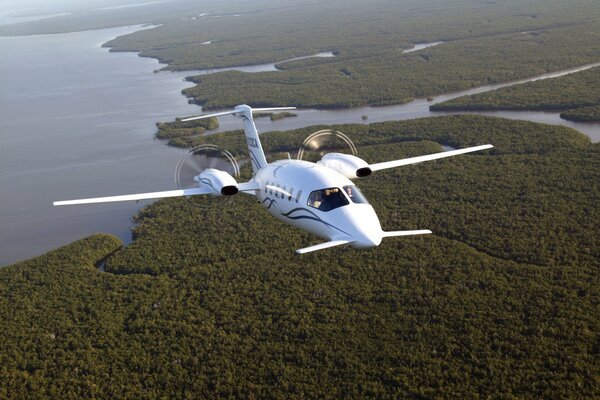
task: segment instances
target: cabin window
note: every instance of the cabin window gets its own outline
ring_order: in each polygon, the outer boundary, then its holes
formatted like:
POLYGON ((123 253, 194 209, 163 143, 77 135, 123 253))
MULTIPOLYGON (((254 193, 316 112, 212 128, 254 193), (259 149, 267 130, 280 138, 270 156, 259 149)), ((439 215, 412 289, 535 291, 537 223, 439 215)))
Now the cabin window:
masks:
POLYGON ((329 211, 349 204, 348 200, 342 193, 341 189, 337 188, 329 188, 325 189, 312 191, 308 198, 307 204, 311 207, 316 208, 322 211, 329 211))
POLYGON ((353 203, 362 204, 368 204, 367 200, 357 187, 354 185, 343 186, 344 191, 347 196, 353 203))
POLYGON ((295 198, 296 203, 299 203, 299 200, 301 196, 302 192, 302 190, 299 190, 296 196, 296 200, 295 198))
POLYGON ((290 188, 290 190, 288 194, 288 201, 291 201, 293 192, 293 188, 290 188))

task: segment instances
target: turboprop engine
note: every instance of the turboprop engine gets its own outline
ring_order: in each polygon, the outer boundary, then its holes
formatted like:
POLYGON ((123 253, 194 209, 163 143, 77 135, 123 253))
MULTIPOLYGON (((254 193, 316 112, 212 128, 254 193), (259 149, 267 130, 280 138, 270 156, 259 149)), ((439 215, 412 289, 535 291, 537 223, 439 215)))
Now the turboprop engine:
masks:
POLYGON ((227 172, 212 168, 208 168, 193 179, 198 183, 200 188, 209 188, 214 192, 210 193, 215 196, 224 195, 233 195, 238 193, 238 185, 235 179, 227 172))
POLYGON ((358 177, 365 177, 371 174, 371 169, 368 163, 360 158, 352 155, 339 153, 328 153, 322 157, 322 159, 316 163, 332 169, 340 173, 350 179, 354 179, 358 177))

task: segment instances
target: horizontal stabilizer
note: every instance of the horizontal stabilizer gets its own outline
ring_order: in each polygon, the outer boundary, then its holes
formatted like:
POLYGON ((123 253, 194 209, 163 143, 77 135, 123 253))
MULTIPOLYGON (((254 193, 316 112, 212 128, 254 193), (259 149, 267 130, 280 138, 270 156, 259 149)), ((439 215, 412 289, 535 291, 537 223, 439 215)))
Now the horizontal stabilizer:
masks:
POLYGON ((297 108, 295 107, 273 107, 271 108, 252 108, 252 111, 255 112, 262 112, 277 111, 294 110, 297 108))
POLYGON ((383 232, 382 238, 383 237, 387 237, 404 236, 419 235, 426 234, 430 234, 433 232, 429 230, 411 230, 409 231, 399 231, 383 232))
MULTIPOLYGON (((190 117, 181 119, 182 122, 186 122, 196 120, 209 118, 227 115, 233 114, 237 114, 243 111, 239 109, 234 109, 227 111, 221 112, 190 117)), ((252 112, 280 111, 289 110, 293 110, 297 107, 274 107, 272 108, 251 108, 252 112)))
POLYGON ((319 244, 304 248, 296 250, 297 255, 298 254, 303 254, 320 250, 337 246, 347 244, 352 242, 348 240, 333 240, 335 241, 331 241, 319 244))
POLYGON ((229 110, 231 111, 219 112, 220 113, 207 114, 199 116, 190 117, 182 119, 181 120, 182 122, 186 122, 196 120, 209 118, 227 115, 234 114, 238 112, 239 111, 233 110, 229 110))
POLYGON ((168 191, 154 192, 115 196, 92 198, 61 201, 57 201, 52 204, 55 206, 85 204, 126 201, 135 201, 139 200, 160 198, 175 197, 208 194, 213 192, 212 189, 204 188, 195 188, 191 189, 175 190, 168 191))
POLYGON ((448 157, 482 150, 492 148, 494 146, 490 144, 454 150, 421 156, 398 160, 379 163, 369 165, 370 171, 375 171, 407 165, 448 157))

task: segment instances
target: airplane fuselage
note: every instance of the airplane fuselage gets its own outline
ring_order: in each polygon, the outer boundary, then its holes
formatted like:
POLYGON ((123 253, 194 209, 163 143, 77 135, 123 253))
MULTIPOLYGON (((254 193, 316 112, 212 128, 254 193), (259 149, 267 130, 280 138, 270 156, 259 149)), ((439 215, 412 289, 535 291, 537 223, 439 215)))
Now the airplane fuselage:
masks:
POLYGON ((365 248, 379 245, 383 234, 379 220, 372 206, 365 200, 351 180, 334 170, 311 162, 299 160, 278 160, 257 171, 253 180, 259 184, 260 189, 256 191, 256 199, 270 214, 287 223, 329 240, 349 240, 355 248, 365 248))

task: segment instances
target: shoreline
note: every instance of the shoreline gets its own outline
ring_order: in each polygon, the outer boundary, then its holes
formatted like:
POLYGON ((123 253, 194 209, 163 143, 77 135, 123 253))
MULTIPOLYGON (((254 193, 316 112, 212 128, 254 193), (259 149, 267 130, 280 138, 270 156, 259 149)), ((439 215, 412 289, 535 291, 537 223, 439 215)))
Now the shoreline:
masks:
POLYGON ((189 104, 180 92, 190 84, 183 81, 183 74, 155 76, 156 60, 139 58, 134 54, 110 54, 101 45, 112 38, 150 27, 146 25, 128 25, 123 27, 30 37, 13 37, 0 39, 1 50, 7 59, 0 68, 7 77, 12 72, 12 79, 6 82, 4 94, 0 100, 0 127, 5 155, 2 160, 0 186, 14 188, 1 194, 0 265, 8 265, 21 260, 25 260, 99 231, 115 235, 128 244, 131 240, 131 216, 147 203, 118 204, 113 207, 58 209, 52 207, 52 201, 72 196, 152 191, 160 187, 166 190, 174 187, 172 171, 184 153, 154 140, 155 121, 170 120, 175 116, 198 112, 197 107, 189 104))
MULTIPOLYGON (((399 107, 419 101, 426 100, 430 102, 429 111, 437 113, 455 113, 474 114, 496 112, 530 113, 535 112, 557 114, 563 120, 571 123, 588 125, 600 122, 593 120, 580 120, 564 118, 561 114, 572 109, 564 108, 512 107, 496 108, 458 108, 438 106, 435 105, 455 98, 492 91, 502 88, 547 79, 557 78, 600 66, 600 62, 596 62, 534 76, 527 78, 493 84, 474 87, 459 91, 446 93, 442 93, 405 99, 406 101, 389 104, 365 104, 358 106, 349 107, 341 105, 325 106, 316 105, 298 108, 301 110, 328 111, 355 111, 363 114, 371 109, 390 107, 399 107), (444 97, 443 101, 434 101, 439 97, 444 97)), ((202 112, 224 110, 232 107, 205 107, 206 102, 200 101, 186 91, 196 85, 194 78, 229 71, 237 71, 245 73, 255 73, 271 71, 285 71, 277 68, 278 64, 316 57, 336 57, 335 52, 330 50, 311 55, 297 57, 270 63, 240 65, 197 70, 173 69, 168 68, 169 63, 157 57, 142 55, 140 49, 131 49, 115 50, 113 46, 106 45, 119 37, 129 35, 140 31, 154 29, 165 25, 161 24, 144 23, 140 24, 86 30, 80 31, 20 36, 40 36, 91 31, 98 31, 107 29, 130 28, 134 30, 112 37, 101 43, 99 47, 108 49, 109 53, 135 53, 138 57, 155 60, 163 67, 154 71, 156 73, 178 73, 185 74, 184 81, 193 84, 181 90, 181 95, 185 97, 189 103, 200 107, 202 112), (274 66, 274 69, 262 70, 268 66, 274 66)), ((426 43, 418 43, 412 48, 403 50, 403 54, 421 50, 418 45, 425 45, 425 48, 447 43, 444 41, 426 43)), ((261 104, 261 106, 270 107, 282 106, 279 104, 261 104)), ((19 37, 17 36, 0 36, 1 37, 19 37)))

